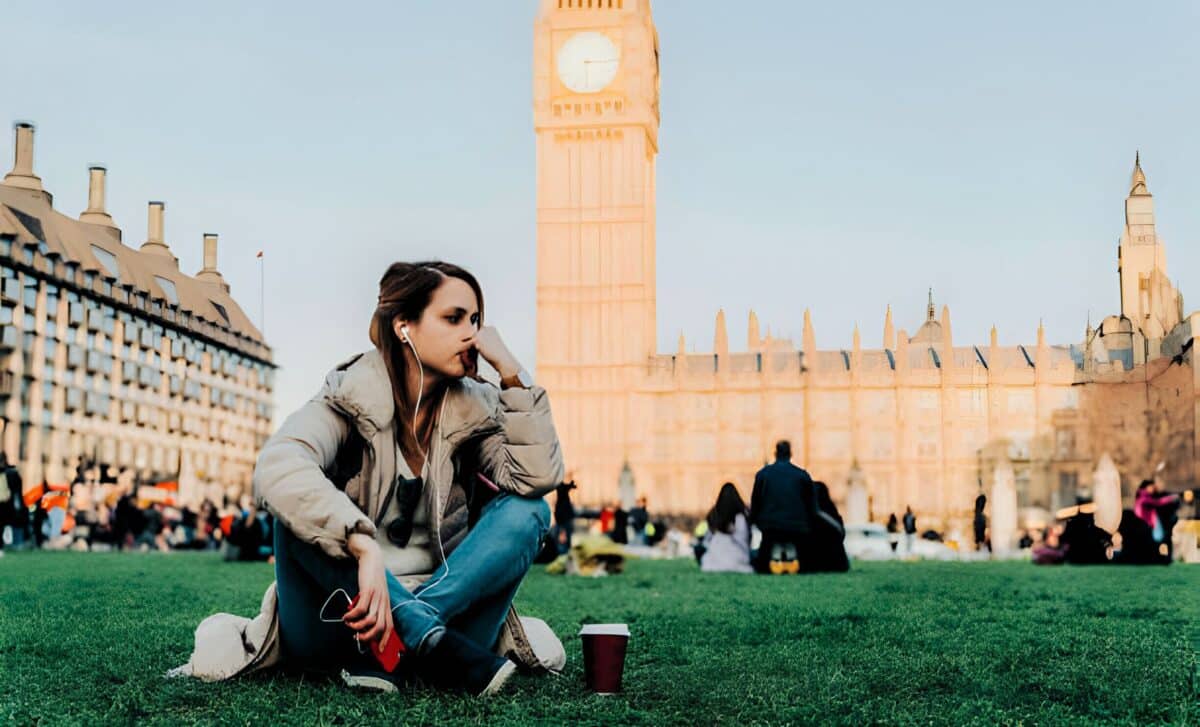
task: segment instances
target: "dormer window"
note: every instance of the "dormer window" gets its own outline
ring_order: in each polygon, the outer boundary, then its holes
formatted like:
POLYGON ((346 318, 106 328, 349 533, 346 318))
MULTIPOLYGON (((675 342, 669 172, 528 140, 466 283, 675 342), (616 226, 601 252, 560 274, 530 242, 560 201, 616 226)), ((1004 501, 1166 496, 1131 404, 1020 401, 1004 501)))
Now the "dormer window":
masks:
POLYGON ((231 321, 229 315, 227 311, 223 306, 219 304, 214 301, 210 301, 223 320, 226 325, 231 325, 231 321))
POLYGON ((163 291, 167 300, 173 305, 178 305, 178 296, 176 287, 173 281, 161 276, 155 275, 155 281, 163 291))
POLYGON ((117 259, 115 255, 109 251, 97 245, 91 244, 91 250, 94 256, 107 271, 114 280, 120 280, 120 271, 117 259))

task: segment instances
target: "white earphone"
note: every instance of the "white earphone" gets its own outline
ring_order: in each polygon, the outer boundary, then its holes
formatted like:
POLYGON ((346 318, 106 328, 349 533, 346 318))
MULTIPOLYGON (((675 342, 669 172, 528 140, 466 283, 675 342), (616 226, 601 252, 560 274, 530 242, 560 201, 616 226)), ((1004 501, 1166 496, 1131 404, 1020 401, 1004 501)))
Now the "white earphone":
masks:
MULTIPOLYGON (((400 328, 402 342, 407 343, 413 353, 419 373, 419 389, 412 419, 412 431, 414 440, 423 458, 423 470, 428 461, 427 452, 421 448, 416 428, 416 417, 418 412, 423 391, 423 367, 416 349, 409 336, 407 324, 402 324, 400 328)), ((422 596, 427 591, 440 584, 450 573, 449 565, 446 561, 446 556, 440 532, 434 534, 437 540, 442 557, 442 561, 445 567, 445 571, 440 578, 422 588, 422 596)), ((419 596, 411 601, 399 604, 390 609, 394 612, 397 608, 414 603, 421 602, 419 596)), ((441 409, 445 409, 446 400, 443 396, 441 409)), ((441 411, 439 410, 438 418, 440 419, 441 411)), ((422 471, 418 476, 423 476, 424 472, 422 471)))
MULTIPOLYGON (((425 450, 421 449, 420 441, 417 433, 416 426, 417 416, 423 392, 423 367, 416 349, 409 336, 408 328, 407 324, 402 324, 400 329, 402 342, 407 343, 412 350, 419 375, 419 383, 418 394, 412 418, 412 431, 414 442, 422 455, 423 463, 427 458, 427 454, 425 450)), ((419 476, 423 473, 415 473, 419 476)))

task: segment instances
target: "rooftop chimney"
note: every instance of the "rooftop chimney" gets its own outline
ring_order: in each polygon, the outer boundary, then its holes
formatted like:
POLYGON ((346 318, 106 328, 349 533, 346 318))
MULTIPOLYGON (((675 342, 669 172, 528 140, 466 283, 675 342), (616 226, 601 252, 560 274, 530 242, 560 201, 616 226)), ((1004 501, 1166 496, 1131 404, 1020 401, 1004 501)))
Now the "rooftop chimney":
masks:
POLYGON ((196 277, 203 282, 219 285, 227 292, 230 288, 217 268, 217 255, 218 235, 214 233, 204 233, 203 238, 203 267, 196 277))
POLYGON ((173 254, 164 239, 164 220, 165 202, 159 201, 149 201, 148 208, 147 239, 140 248, 142 252, 164 256, 170 258, 178 267, 178 261, 173 254))
POLYGON ((33 173, 33 146, 34 128, 33 124, 26 122, 18 122, 14 124, 15 138, 14 168, 5 177, 2 183, 8 186, 21 188, 44 192, 40 178, 33 173))
POLYGON ((79 217, 80 221, 104 226, 112 228, 116 227, 112 218, 105 209, 106 187, 106 167, 94 165, 89 168, 89 184, 88 207, 79 217))

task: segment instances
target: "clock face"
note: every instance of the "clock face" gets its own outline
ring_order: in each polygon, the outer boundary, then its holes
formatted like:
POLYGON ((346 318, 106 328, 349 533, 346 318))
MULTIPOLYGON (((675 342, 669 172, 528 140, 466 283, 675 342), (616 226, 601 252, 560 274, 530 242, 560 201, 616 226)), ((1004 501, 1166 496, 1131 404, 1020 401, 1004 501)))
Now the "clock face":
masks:
POLYGON ((570 37, 560 48, 557 59, 557 71, 560 79, 567 88, 577 93, 595 93, 609 85, 616 76, 620 63, 620 53, 611 39, 603 33, 589 31, 578 33, 570 37))

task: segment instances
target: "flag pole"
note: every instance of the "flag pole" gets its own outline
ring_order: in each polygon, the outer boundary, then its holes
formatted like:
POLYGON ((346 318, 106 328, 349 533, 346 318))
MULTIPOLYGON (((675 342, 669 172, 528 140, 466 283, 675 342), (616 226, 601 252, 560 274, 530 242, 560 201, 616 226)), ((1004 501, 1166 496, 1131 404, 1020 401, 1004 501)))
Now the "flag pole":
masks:
POLYGON ((260 265, 260 332, 265 339, 265 330, 265 264, 264 251, 260 250, 257 255, 260 265))

